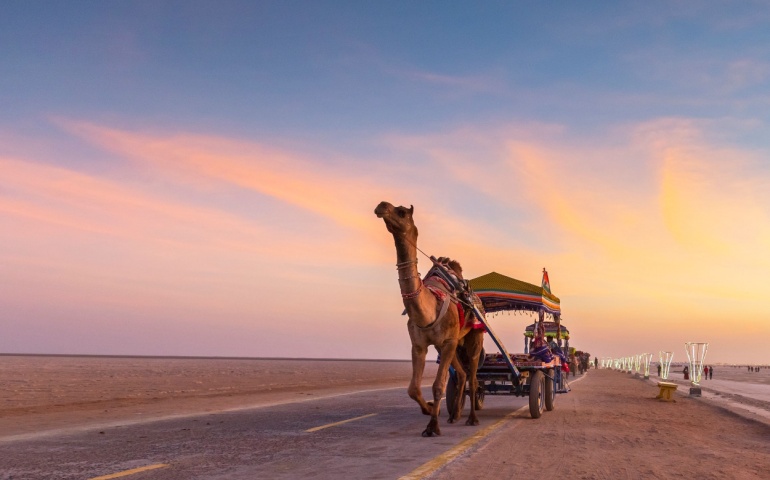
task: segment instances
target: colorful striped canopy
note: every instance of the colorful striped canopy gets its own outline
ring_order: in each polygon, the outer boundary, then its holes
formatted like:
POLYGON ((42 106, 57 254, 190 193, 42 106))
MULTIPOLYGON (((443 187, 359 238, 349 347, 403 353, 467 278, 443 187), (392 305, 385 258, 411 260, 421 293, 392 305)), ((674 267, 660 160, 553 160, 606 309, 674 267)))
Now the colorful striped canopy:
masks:
POLYGON ((486 312, 491 312, 511 310, 543 311, 557 316, 561 314, 560 299, 542 287, 509 277, 495 272, 472 279, 469 283, 474 292, 480 297, 486 312))

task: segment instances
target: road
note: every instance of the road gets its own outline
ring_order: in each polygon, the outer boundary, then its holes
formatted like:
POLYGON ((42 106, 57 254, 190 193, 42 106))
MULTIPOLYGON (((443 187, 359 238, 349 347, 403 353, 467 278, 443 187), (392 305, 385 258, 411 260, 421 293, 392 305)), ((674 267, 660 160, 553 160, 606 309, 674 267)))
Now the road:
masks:
POLYGON ((531 421, 527 412, 513 413, 527 404, 527 399, 507 396, 487 396, 484 409, 479 412, 480 425, 475 427, 447 423, 445 410, 442 405, 442 433, 440 437, 422 438, 420 434, 428 420, 402 388, 362 392, 266 407, 105 428, 0 442, 0 478, 5 480, 38 479, 59 479, 126 478, 130 480, 169 479, 213 479, 304 478, 313 479, 350 478, 393 479, 408 475, 423 465, 444 461, 482 438, 490 429, 511 421, 531 421))

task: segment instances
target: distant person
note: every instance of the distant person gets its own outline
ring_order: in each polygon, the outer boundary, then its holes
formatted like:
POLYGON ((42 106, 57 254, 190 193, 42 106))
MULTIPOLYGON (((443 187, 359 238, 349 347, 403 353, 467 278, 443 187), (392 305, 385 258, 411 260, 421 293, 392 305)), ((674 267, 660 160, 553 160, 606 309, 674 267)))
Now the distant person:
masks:
POLYGON ((657 368, 657 374, 659 378, 661 375, 662 367, 660 363, 658 363, 657 368))
POLYGON ((684 380, 689 380, 689 367, 687 366, 685 366, 683 370, 684 380))
POLYGON ((598 369, 598 359, 599 358, 595 357, 594 362, 594 368, 598 369))
POLYGON ((708 379, 709 369, 708 365, 707 367, 706 365, 704 368, 704 380, 707 379, 708 379))
POLYGON ((713 374, 714 368, 712 365, 709 369, 709 379, 713 379, 713 374))

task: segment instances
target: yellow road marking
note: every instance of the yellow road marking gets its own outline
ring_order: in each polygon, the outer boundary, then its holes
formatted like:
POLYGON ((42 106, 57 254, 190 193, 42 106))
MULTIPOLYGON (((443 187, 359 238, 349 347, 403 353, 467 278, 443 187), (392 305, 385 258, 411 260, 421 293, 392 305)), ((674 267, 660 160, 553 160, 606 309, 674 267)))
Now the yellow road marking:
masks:
POLYGON ((376 413, 369 414, 341 421, 313 428, 307 430, 304 432, 310 433, 339 425, 354 421, 359 420, 377 415, 376 413))
MULTIPOLYGON (((432 474, 452 461, 464 453, 477 443, 500 427, 510 419, 529 410, 529 406, 527 405, 507 415, 497 422, 479 431, 453 448, 430 460, 408 474, 399 478, 399 480, 418 480, 432 474)), ((581 380, 586 377, 587 372, 579 378, 570 383, 573 383, 581 380)))
POLYGON ((406 475, 399 478, 399 480, 414 480, 421 479, 435 472, 452 461, 459 456, 464 453, 477 443, 509 421, 513 417, 528 410, 529 406, 524 406, 517 410, 508 414, 497 422, 477 432, 473 435, 451 449, 432 459, 406 475))
POLYGON ((136 468, 98 477, 94 477, 88 480, 107 480, 126 476, 138 473, 145 471, 168 467, 170 464, 155 464, 136 468))

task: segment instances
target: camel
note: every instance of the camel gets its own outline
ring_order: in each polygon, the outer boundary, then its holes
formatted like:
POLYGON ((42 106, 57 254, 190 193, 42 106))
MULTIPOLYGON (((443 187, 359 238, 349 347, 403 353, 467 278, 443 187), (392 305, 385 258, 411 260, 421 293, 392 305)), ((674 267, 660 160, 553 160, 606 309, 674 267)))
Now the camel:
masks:
MULTIPOLYGON (((444 393, 450 364, 456 369, 458 377, 457 398, 455 412, 449 412, 449 424, 457 421, 460 417, 466 379, 470 382, 470 392, 476 392, 478 384, 476 376, 480 353, 483 346, 483 330, 460 324, 460 314, 454 302, 449 302, 447 307, 432 294, 429 286, 424 285, 417 268, 417 241, 418 231, 413 221, 414 208, 396 207, 387 202, 381 202, 374 211, 378 218, 382 218, 388 230, 393 236, 396 245, 398 280, 403 301, 408 317, 407 326, 412 346, 411 351, 413 371, 407 394, 419 404, 423 414, 431 416, 430 420, 422 435, 428 437, 441 434, 438 419, 441 399, 444 393), (432 386, 433 401, 426 402, 421 391, 421 386, 427 351, 432 344, 439 351, 440 361, 437 374, 432 386), (470 364, 467 374, 456 355, 456 348, 462 344, 468 352, 470 364)), ((461 280, 462 270, 459 263, 443 257, 437 261, 445 262, 461 280)), ((471 410, 465 425, 478 425, 475 401, 470 401, 471 410)))

